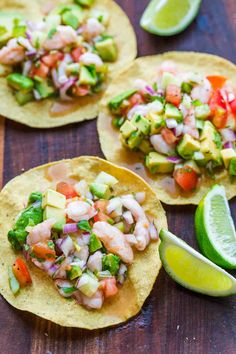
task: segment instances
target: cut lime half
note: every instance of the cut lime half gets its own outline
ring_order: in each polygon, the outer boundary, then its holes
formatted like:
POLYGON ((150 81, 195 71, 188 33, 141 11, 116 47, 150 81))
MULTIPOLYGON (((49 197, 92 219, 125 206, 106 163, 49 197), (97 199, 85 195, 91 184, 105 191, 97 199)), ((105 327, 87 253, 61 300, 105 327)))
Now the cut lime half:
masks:
POLYGON ((141 27, 150 32, 159 35, 164 36, 168 36, 176 34, 182 31, 191 23, 198 13, 201 2, 201 0, 152 0, 147 7, 141 18, 140 23, 141 27))
POLYGON ((162 229, 160 233, 161 243, 159 250, 160 252, 160 257, 164 267, 169 276, 178 283, 186 288, 196 292, 216 297, 234 295, 236 294, 236 279, 225 271, 213 263, 173 234, 166 230, 162 229))
POLYGON ((215 185, 205 196, 200 203, 196 211, 195 218, 195 227, 199 248, 204 255, 215 263, 224 268, 232 269, 236 269, 236 233, 227 198, 226 197, 224 186, 215 185))

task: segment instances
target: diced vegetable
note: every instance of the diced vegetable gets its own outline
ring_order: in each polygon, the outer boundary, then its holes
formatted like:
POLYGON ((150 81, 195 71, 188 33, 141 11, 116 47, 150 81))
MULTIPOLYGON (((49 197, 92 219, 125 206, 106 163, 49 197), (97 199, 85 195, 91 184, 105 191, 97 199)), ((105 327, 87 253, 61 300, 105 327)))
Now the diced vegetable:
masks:
POLYGON ((97 279, 96 281, 96 277, 92 277, 91 275, 84 273, 83 273, 81 277, 79 279, 77 284, 77 288, 85 295, 89 297, 91 297, 95 294, 99 287, 99 283, 97 279))
POLYGON ((102 244, 100 240, 98 238, 93 232, 90 237, 89 244, 89 249, 91 253, 93 253, 97 251, 97 250, 102 248, 102 244))
POLYGON ((120 258, 118 256, 111 253, 107 254, 108 255, 103 256, 102 263, 102 268, 104 271, 107 270, 113 275, 116 275, 118 273, 120 262, 120 258))
POLYGON ((30 274, 26 265, 23 259, 19 257, 15 260, 15 261, 12 267, 13 273, 16 278, 22 287, 32 283, 32 280, 30 274))
POLYGON ((11 266, 9 266, 8 269, 8 275, 9 285, 11 290, 14 295, 15 295, 19 292, 20 288, 20 285, 14 274, 11 266))
POLYGON ((174 173, 174 178, 175 180, 182 189, 187 192, 190 191, 191 191, 196 188, 198 180, 198 178, 197 174, 192 168, 188 166, 184 166, 184 167, 177 169, 174 173))
POLYGON ((69 184, 65 182, 59 182, 56 187, 57 192, 63 194, 66 198, 67 199, 74 198, 74 197, 78 196, 74 188, 69 184))
POLYGON ((118 291, 118 289, 116 285, 116 278, 114 277, 109 277, 111 278, 106 278, 101 281, 101 284, 105 298, 107 298, 116 295, 118 291))
POLYGON ((91 227, 88 221, 86 220, 82 220, 78 222, 77 225, 78 228, 84 231, 90 232, 92 228, 91 227))
POLYGON ((39 259, 41 260, 45 260, 53 262, 55 260, 56 256, 55 250, 54 247, 54 243, 51 241, 46 242, 48 243, 38 243, 32 246, 32 255, 33 259, 34 257, 39 259))
POLYGON ((221 89, 226 81, 227 79, 226 77, 222 76, 207 76, 208 82, 209 80, 211 84, 213 89, 215 90, 217 89, 221 89))
POLYGON ((7 81, 9 85, 10 86, 16 90, 19 90, 25 93, 32 91, 34 84, 33 80, 28 77, 23 75, 19 73, 12 73, 7 76, 7 81))
POLYGON ((95 180, 95 183, 99 183, 109 185, 107 186, 112 187, 119 182, 118 181, 114 176, 113 176, 107 173, 102 171, 103 172, 100 172, 95 180))

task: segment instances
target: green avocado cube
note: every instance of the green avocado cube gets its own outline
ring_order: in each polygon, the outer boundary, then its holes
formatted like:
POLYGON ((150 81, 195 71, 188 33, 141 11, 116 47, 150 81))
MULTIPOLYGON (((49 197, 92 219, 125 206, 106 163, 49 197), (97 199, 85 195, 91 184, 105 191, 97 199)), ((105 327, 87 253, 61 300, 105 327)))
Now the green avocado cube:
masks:
POLYGON ((200 175, 201 173, 201 172, 198 166, 195 161, 191 160, 187 161, 184 163, 184 166, 187 166, 192 168, 196 173, 200 175))
POLYGON ((26 93, 31 92, 34 86, 34 81, 30 78, 19 73, 12 73, 7 76, 7 82, 9 86, 16 90, 18 90, 22 92, 22 93, 26 93))
POLYGON ((98 238, 93 232, 90 237, 89 244, 89 250, 92 254, 93 253, 102 248, 103 247, 101 242, 98 238))
POLYGON ((36 81, 35 86, 36 90, 37 90, 41 98, 46 98, 51 96, 55 92, 53 86, 49 85, 50 84, 46 81, 36 81))
POLYGON ((95 180, 95 183, 100 183, 110 186, 108 187, 112 187, 119 182, 115 177, 103 171, 101 171, 98 175, 95 180))
POLYGON ((124 100, 128 99, 131 96, 137 92, 137 90, 135 89, 131 89, 129 90, 124 92, 114 97, 113 99, 109 101, 108 105, 110 109, 113 113, 119 113, 119 109, 124 100))
POLYGON ((96 42, 95 47, 100 57, 105 61, 112 62, 116 61, 118 54, 118 52, 117 47, 113 38, 108 38, 101 41, 96 42))
POLYGON ((150 122, 151 123, 150 132, 151 135, 158 134, 161 130, 164 125, 165 120, 164 119, 162 115, 157 114, 153 113, 149 113, 147 117, 147 118, 150 122))
POLYGON ((71 26, 72 28, 76 30, 78 27, 80 22, 78 17, 72 12, 71 11, 67 11, 62 14, 62 23, 65 25, 71 26))
POLYGON ((174 75, 172 73, 168 72, 163 72, 161 83, 161 87, 165 90, 169 84, 174 84, 176 83, 176 79, 174 75))
POLYGON ((88 297, 92 297, 95 294, 99 287, 99 283, 97 279, 93 276, 90 275, 86 273, 83 273, 81 277, 79 279, 77 286, 82 293, 88 297))
POLYGON ((131 123, 141 131, 144 135, 148 135, 149 134, 151 125, 149 120, 144 117, 140 115, 136 115, 131 121, 131 123))
POLYGON ((68 269, 66 273, 70 280, 73 280, 81 276, 82 275, 82 271, 80 267, 77 265, 71 265, 69 271, 68 269))
POLYGON ((125 227, 124 222, 120 222, 113 225, 113 226, 120 230, 120 231, 124 233, 125 231, 125 227))
POLYGON ((94 2, 94 0, 74 0, 75 2, 76 3, 82 6, 84 6, 88 7, 92 6, 92 5, 94 2))
POLYGON ((54 219, 56 224, 64 225, 66 223, 66 219, 65 210, 63 209, 61 209, 47 205, 46 206, 44 210, 43 217, 44 220, 50 219, 54 219))
POLYGON ((15 96, 16 100, 20 106, 22 106, 32 101, 34 101, 34 96, 32 92, 26 93, 24 93, 20 91, 16 91, 15 96))
POLYGON ((97 81, 97 79, 96 68, 93 69, 92 66, 88 67, 86 66, 82 66, 80 70, 79 80, 80 84, 85 85, 89 85, 93 86, 96 85, 97 81))
POLYGON ((157 173, 169 173, 173 172, 174 168, 174 164, 170 161, 169 161, 167 157, 156 152, 150 152, 146 157, 145 162, 146 166, 149 170, 150 172, 154 174, 157 173))
POLYGON ((177 151, 180 156, 185 159, 188 160, 192 159, 194 152, 199 151, 200 149, 200 145, 199 141, 195 140, 193 137, 188 134, 184 134, 183 138, 182 138, 177 147, 177 151))
POLYGON ((228 148, 226 149, 222 149, 221 152, 221 156, 223 160, 225 168, 228 169, 230 164, 231 158, 232 160, 235 156, 236 158, 236 151, 232 148, 228 148))
POLYGON ((232 176, 236 176, 236 157, 233 157, 230 162, 229 167, 229 174, 232 176))
POLYGON ((136 131, 137 131, 137 127, 131 122, 132 121, 126 120, 122 126, 121 125, 120 131, 123 137, 125 138, 129 138, 132 133, 136 131))
POLYGON ((127 141, 127 144, 130 149, 133 149, 138 148, 142 141, 144 137, 141 131, 137 130, 139 131, 132 132, 130 136, 127 141))
POLYGON ((189 83, 185 82, 183 82, 181 86, 181 90, 183 93, 190 94, 192 90, 193 86, 189 83))
POLYGON ((42 200, 42 207, 45 208, 46 206, 50 206, 61 209, 65 209, 66 201, 66 197, 62 194, 57 192, 57 191, 50 189, 48 189, 45 193, 42 200))
POLYGON ((183 121, 183 116, 181 112, 178 108, 173 105, 169 103, 167 103, 165 107, 165 118, 171 118, 176 119, 179 123, 183 121))
POLYGON ((143 153, 148 154, 151 150, 152 152, 153 148, 150 142, 148 142, 150 141, 145 139, 143 140, 142 141, 139 146, 139 151, 140 149, 143 153))
POLYGON ((202 105, 196 106, 195 109, 195 117, 198 119, 205 119, 209 117, 211 113, 211 112, 210 108, 208 104, 204 104, 202 105))
POLYGON ((108 254, 103 256, 102 261, 102 270, 105 271, 109 271, 113 276, 118 274, 120 263, 120 259, 118 256, 111 253, 108 254))
POLYGON ((93 195, 100 199, 109 199, 109 198, 111 194, 109 186, 105 184, 95 182, 90 184, 90 190, 93 195))
POLYGON ((222 161, 221 156, 221 150, 222 144, 220 136, 216 129, 211 122, 207 120, 208 121, 205 121, 203 129, 200 138, 201 143, 200 150, 203 154, 207 162, 212 160, 215 164, 220 165, 221 165, 222 161))

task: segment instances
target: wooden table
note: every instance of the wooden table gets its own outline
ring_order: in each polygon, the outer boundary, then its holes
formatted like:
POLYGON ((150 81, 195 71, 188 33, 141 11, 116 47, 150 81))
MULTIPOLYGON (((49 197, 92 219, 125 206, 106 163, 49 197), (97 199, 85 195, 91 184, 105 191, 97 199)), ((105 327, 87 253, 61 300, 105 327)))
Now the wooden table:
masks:
MULTIPOLYGON (((0 354, 26 354, 31 353, 44 354, 50 352, 54 354, 93 354, 97 353, 106 354, 142 354, 146 353, 165 354, 231 354, 236 353, 236 297, 215 299, 190 292, 175 284, 162 270, 151 294, 141 312, 138 316, 127 323, 118 327, 90 332, 85 330, 63 328, 29 314, 18 311, 7 304, 4 299, 0 297, 0 354)), ((86 154, 102 156, 98 141, 96 129, 96 120, 51 130, 36 130, 2 119, 0 127, 0 159, 3 163, 1 176, 4 184, 12 178, 25 170, 46 162, 86 154)), ((120 4, 128 14, 136 30, 139 43, 139 55, 155 54, 170 50, 197 50, 221 55, 236 62, 236 0, 204 0, 197 20, 183 34, 170 38, 164 38, 156 37, 145 32, 139 27, 139 19, 148 1, 144 0, 119 0, 120 4)), ((193 224, 194 207, 166 207, 170 229, 196 248, 193 224)), ((236 200, 230 202, 236 220, 236 200)))

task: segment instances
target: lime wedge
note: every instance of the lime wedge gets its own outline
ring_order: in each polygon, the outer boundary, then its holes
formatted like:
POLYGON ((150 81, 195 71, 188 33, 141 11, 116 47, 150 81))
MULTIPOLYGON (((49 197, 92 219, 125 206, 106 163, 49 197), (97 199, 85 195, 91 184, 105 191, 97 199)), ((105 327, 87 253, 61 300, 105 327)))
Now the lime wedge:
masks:
POLYGON ((150 32, 159 35, 164 36, 168 36, 176 34, 182 31, 191 23, 198 13, 201 2, 201 0, 152 0, 149 4, 142 16, 140 23, 141 27, 150 32))
POLYGON ((195 218, 195 227, 199 248, 204 255, 215 263, 224 268, 232 269, 236 269, 236 233, 228 202, 226 196, 224 187, 217 185, 215 185, 205 196, 200 203, 196 211, 195 218))
POLYGON ((236 295, 236 279, 225 271, 200 254, 180 239, 168 231, 163 229, 160 231, 161 244, 159 249, 160 253, 160 257, 164 267, 169 276, 178 283, 188 289, 204 294, 212 296, 221 296, 236 295))

